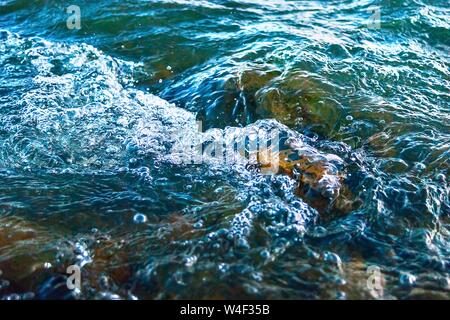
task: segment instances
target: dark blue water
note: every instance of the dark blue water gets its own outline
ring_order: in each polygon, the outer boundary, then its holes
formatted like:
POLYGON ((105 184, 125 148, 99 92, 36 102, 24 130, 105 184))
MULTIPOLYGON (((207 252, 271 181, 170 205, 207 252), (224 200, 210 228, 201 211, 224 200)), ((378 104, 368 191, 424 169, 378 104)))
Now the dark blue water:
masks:
POLYGON ((57 298, 115 298, 132 299, 215 298, 390 299, 450 297, 450 6, 448 1, 286 1, 239 0, 81 1, 46 1, 0 0, 0 296, 6 299, 57 298), (180 137, 208 139, 208 134, 199 132, 196 121, 202 121, 202 131, 244 135, 253 129, 276 128, 290 141, 291 158, 282 159, 279 174, 264 175, 243 163, 219 163, 207 160, 200 164, 179 163, 170 152, 180 137), (65 288, 66 268, 72 264, 82 268, 82 291, 72 292, 65 288), (80 7, 80 29, 67 27, 69 5, 80 7), (371 287, 373 270, 379 270, 376 291, 371 287))

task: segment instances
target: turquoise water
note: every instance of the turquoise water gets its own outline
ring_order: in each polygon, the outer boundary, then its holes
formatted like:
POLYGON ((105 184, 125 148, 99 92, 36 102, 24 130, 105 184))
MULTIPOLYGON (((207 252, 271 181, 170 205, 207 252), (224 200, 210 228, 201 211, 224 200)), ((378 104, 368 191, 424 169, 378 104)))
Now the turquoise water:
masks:
POLYGON ((85 1, 81 2, 7 0, 0 3, 0 297, 7 299, 51 298, 162 299, 186 298, 393 299, 450 297, 450 69, 450 6, 448 1, 287 1, 237 0, 85 1), (311 166, 289 174, 264 175, 244 164, 224 164, 207 161, 202 164, 180 164, 169 153, 178 136, 205 137, 197 129, 197 121, 202 121, 202 129, 225 129, 239 136, 252 128, 276 128, 292 140, 298 154, 313 158, 311 166), (67 266, 76 264, 82 268, 82 292, 72 292, 65 288, 67 266), (323 166, 329 171, 327 186, 303 181, 323 166), (69 5, 80 6, 80 30, 67 27, 69 5), (379 270, 379 287, 372 291, 373 270, 379 270))

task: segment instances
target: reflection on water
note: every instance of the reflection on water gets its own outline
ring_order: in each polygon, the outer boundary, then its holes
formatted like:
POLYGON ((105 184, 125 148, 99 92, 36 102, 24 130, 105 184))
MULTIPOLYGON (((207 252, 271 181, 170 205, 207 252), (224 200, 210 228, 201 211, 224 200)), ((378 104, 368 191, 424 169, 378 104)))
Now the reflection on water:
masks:
POLYGON ((80 0, 81 30, 67 30, 65 4, 60 2, 11 0, 4 3, 0 11, 0 187, 0 296, 6 299, 58 298, 137 299, 198 298, 299 298, 316 299, 407 298, 450 298, 450 203, 449 199, 450 97, 448 2, 442 1, 256 1, 122 1, 103 3, 80 0), (280 151, 278 175, 264 175, 244 162, 228 164, 206 161, 195 165, 175 161, 171 150, 180 135, 207 141, 213 127, 243 138, 253 129, 277 128, 284 138, 280 151), (82 293, 67 290, 68 265, 82 266, 82 293), (380 7, 380 29, 368 25, 373 6, 380 7), (372 270, 378 270, 381 290, 371 290, 372 270), (202 121, 204 133, 197 132, 197 120, 202 121))

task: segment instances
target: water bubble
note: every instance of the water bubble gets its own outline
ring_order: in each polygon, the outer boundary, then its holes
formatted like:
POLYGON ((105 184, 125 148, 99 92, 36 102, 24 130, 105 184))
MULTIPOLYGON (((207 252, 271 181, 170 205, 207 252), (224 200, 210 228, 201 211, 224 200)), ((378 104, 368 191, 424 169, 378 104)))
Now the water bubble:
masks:
POLYGON ((130 158, 132 159, 129 159, 129 164, 130 166, 134 166, 138 163, 138 159, 134 158, 130 158))
POLYGON ((139 300, 139 298, 131 293, 132 292, 128 292, 128 299, 131 300, 139 300))
POLYGON ((122 300, 122 299, 119 295, 109 292, 100 292, 96 297, 96 299, 103 300, 122 300))
POLYGON ((104 275, 102 275, 98 280, 98 282, 99 286, 103 289, 107 289, 109 286, 109 282, 110 282, 108 277, 104 275))
POLYGON ((191 267, 197 262, 198 258, 197 256, 189 256, 191 257, 186 257, 185 262, 185 264, 187 267, 191 267))
POLYGON ((342 263, 341 259, 337 254, 330 252, 326 252, 323 257, 324 259, 324 261, 332 263, 336 265, 341 269, 342 267, 342 263))
POLYGON ((327 235, 327 229, 322 226, 316 226, 313 230, 310 235, 314 237, 319 237, 317 238, 323 237, 327 235))
POLYGON ((2 297, 4 298, 1 299, 6 300, 20 300, 21 298, 19 294, 14 294, 16 293, 12 294, 2 297))
POLYGON ((402 273, 400 276, 399 281, 401 285, 406 287, 413 286, 415 283, 417 278, 413 275, 408 273, 402 273))
POLYGON ((135 223, 140 224, 147 222, 147 216, 143 214, 139 213, 134 215, 133 220, 135 223))
POLYGON ((444 278, 440 278, 439 282, 442 287, 446 290, 449 290, 450 288, 450 278, 448 277, 442 277, 444 278))
POLYGON ((354 118, 350 115, 347 115, 346 118, 347 121, 352 121, 353 119, 354 118))
POLYGON ((427 258, 429 264, 434 268, 435 268, 442 271, 446 271, 449 269, 447 269, 448 267, 446 262, 439 258, 434 256, 427 258))
POLYGON ((148 167, 142 166, 144 167, 141 167, 137 170, 140 174, 145 175, 149 175, 150 173, 150 169, 148 167))
POLYGON ((172 67, 170 65, 165 68, 169 71, 173 70, 172 69, 172 67))
POLYGON ((420 162, 417 162, 414 166, 415 169, 419 171, 425 170, 426 169, 426 165, 420 162))
POLYGON ((239 238, 236 242, 236 246, 239 248, 244 249, 249 249, 250 247, 247 240, 243 238, 239 238))
POLYGON ((307 252, 307 256, 315 259, 319 259, 320 258, 320 254, 316 252, 315 252, 312 250, 308 250, 307 252))
POLYGON ((336 295, 336 299, 340 300, 344 300, 347 299, 347 294, 343 291, 338 291, 336 295))
POLYGON ((127 118, 126 117, 122 117, 117 120, 117 124, 121 125, 125 127, 129 125, 129 122, 127 118))
POLYGON ((161 80, 160 78, 158 82, 161 84, 163 82, 162 78, 161 80))
POLYGON ((23 293, 21 296, 21 299, 24 300, 29 300, 34 299, 35 295, 33 292, 25 292, 27 293, 23 293))
POLYGON ((265 259, 271 258, 270 257, 270 252, 267 250, 263 250, 260 254, 261 257, 265 259))
POLYGON ((204 226, 203 225, 202 221, 199 221, 197 222, 192 226, 196 229, 200 229, 204 226))
POLYGON ((138 146, 135 144, 131 142, 129 142, 128 144, 127 142, 126 148, 127 152, 134 152, 138 151, 138 146))
POLYGON ((341 277, 337 276, 336 276, 332 278, 332 281, 336 284, 340 286, 346 285, 346 280, 341 277))
POLYGON ((256 294, 260 291, 257 288, 251 285, 247 284, 244 285, 244 289, 245 289, 247 293, 252 294, 256 294))
POLYGON ((0 280, 0 290, 2 290, 8 287, 9 287, 10 283, 8 280, 2 279, 4 280, 0 280))
POLYGON ((220 263, 218 266, 219 271, 225 273, 229 270, 229 265, 228 265, 224 263, 220 263))

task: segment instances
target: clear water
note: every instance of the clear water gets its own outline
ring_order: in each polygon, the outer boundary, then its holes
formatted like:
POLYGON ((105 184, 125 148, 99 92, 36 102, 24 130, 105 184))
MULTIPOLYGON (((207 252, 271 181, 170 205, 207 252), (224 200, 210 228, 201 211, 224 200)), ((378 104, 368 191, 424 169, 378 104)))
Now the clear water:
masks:
POLYGON ((69 2, 8 0, 0 2, 0 297, 7 299, 53 298, 145 299, 204 298, 398 299, 413 298, 450 298, 450 53, 450 4, 446 1, 286 1, 238 0, 76 1, 81 10, 81 30, 67 28, 69 2), (202 120, 204 130, 226 128, 240 135, 250 128, 275 127, 294 140, 299 150, 324 160, 341 179, 341 206, 299 191, 298 179, 291 175, 263 175, 242 164, 178 164, 170 155, 175 133, 204 137, 197 130, 196 121, 202 120), (82 292, 74 293, 65 288, 67 266, 75 264, 82 268, 82 292), (372 291, 367 284, 375 267, 380 269, 382 290, 372 291), (379 8, 380 25, 370 19, 374 6, 379 8))

